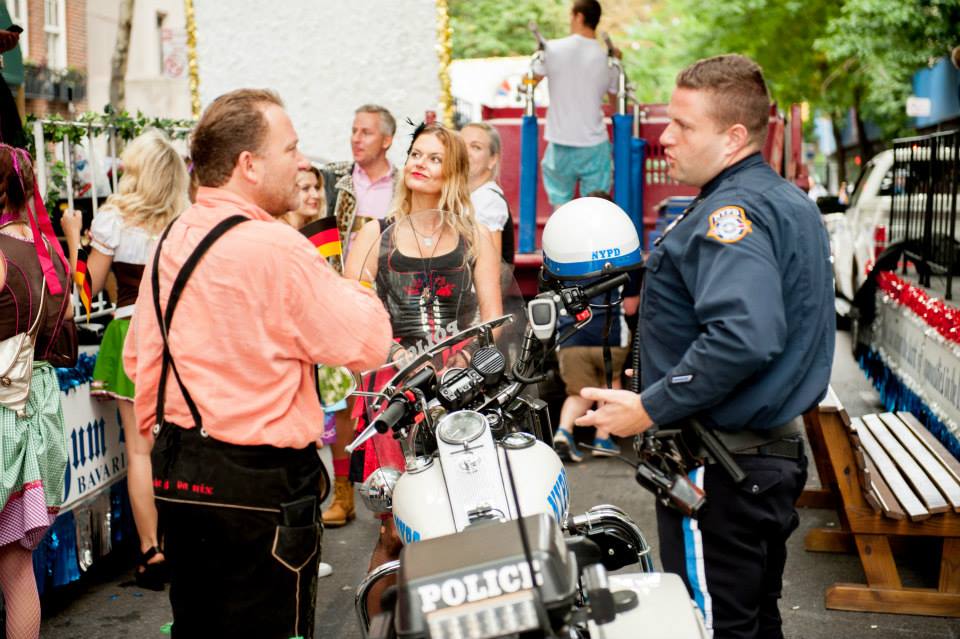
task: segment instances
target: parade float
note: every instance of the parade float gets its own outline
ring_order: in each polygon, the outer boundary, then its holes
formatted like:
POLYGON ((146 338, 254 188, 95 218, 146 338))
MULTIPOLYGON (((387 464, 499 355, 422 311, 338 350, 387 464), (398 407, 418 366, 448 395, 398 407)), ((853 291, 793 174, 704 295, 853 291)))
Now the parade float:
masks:
POLYGON ((861 366, 875 385, 887 410, 911 412, 960 460, 960 303, 955 300, 953 278, 960 266, 957 219, 960 184, 960 131, 896 140, 893 150, 894 162, 884 180, 881 194, 888 202, 872 219, 859 220, 859 234, 868 236, 869 249, 876 256, 866 264, 867 283, 856 293, 856 353, 861 366))
MULTIPOLYGON (((76 581, 93 564, 119 544, 134 548, 136 537, 126 489, 126 455, 120 417, 115 400, 91 395, 91 381, 101 335, 115 308, 103 292, 94 299, 88 312, 75 296, 74 311, 81 343, 76 367, 56 369, 65 424, 65 439, 68 459, 65 474, 63 502, 58 517, 34 553, 34 566, 40 592, 76 581)), ((88 112, 69 122, 58 118, 28 118, 29 150, 36 159, 38 185, 52 218, 57 221, 65 208, 81 210, 87 227, 108 194, 116 189, 120 171, 115 160, 122 145, 147 128, 161 128, 173 139, 184 139, 192 123, 105 110, 101 113, 88 112)))

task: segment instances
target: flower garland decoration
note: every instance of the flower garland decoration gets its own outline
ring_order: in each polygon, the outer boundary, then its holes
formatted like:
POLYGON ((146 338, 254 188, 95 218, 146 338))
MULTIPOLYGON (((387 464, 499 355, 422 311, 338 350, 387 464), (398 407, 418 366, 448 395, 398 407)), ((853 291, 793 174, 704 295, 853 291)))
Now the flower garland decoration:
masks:
POLYGON ((877 283, 879 288, 898 304, 908 308, 945 339, 954 344, 960 344, 960 309, 949 305, 940 299, 931 296, 923 289, 906 281, 890 271, 885 271, 877 274, 877 283))

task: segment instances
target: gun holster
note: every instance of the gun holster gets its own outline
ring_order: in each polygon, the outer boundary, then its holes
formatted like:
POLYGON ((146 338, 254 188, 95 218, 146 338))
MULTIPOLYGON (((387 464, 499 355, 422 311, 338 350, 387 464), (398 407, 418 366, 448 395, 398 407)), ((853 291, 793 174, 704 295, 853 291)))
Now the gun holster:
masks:
POLYGON ((636 480, 640 485, 654 493, 660 503, 677 510, 688 517, 696 517, 697 513, 707 500, 703 491, 690 481, 687 475, 690 469, 696 466, 679 429, 661 430, 652 428, 636 440, 636 450, 639 462, 636 471, 636 480))
POLYGON ((636 478, 640 484, 654 493, 663 505, 676 509, 686 516, 695 517, 706 501, 706 494, 688 478, 690 470, 708 463, 718 463, 736 484, 741 482, 747 477, 725 444, 694 417, 665 429, 652 428, 637 440, 636 449, 639 461, 636 478))

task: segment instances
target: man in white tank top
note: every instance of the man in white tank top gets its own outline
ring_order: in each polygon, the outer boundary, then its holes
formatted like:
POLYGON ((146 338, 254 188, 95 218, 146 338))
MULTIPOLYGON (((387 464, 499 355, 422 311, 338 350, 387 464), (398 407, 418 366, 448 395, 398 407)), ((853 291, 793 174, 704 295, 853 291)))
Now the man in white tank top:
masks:
POLYGON ((550 100, 547 117, 545 138, 549 143, 541 164, 543 172, 544 186, 551 204, 555 208, 572 199, 578 180, 581 194, 601 190, 609 192, 611 177, 610 143, 603 117, 602 106, 604 95, 617 91, 617 71, 607 65, 607 50, 596 40, 596 28, 601 15, 600 3, 595 0, 573 0, 570 20, 571 36, 547 42, 543 62, 533 67, 538 78, 547 77, 550 100))

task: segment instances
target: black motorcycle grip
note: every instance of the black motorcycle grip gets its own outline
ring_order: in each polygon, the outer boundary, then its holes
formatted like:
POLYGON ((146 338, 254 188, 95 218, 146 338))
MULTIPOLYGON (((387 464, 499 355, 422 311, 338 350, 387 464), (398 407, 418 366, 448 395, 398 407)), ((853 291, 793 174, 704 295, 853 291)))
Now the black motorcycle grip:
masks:
POLYGON ((629 276, 625 273, 620 273, 612 278, 586 287, 582 289, 582 295, 585 300, 594 298, 596 296, 624 285, 629 282, 629 276))
POLYGON ((379 433, 384 434, 394 428, 403 419, 407 412, 408 404, 407 399, 401 396, 392 400, 385 410, 374 420, 373 425, 379 433))

